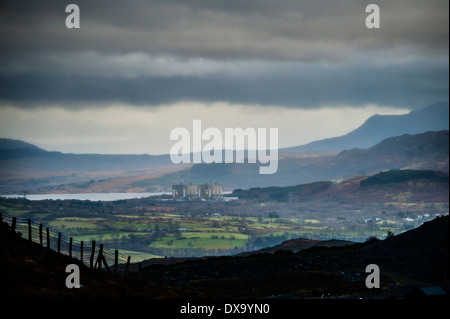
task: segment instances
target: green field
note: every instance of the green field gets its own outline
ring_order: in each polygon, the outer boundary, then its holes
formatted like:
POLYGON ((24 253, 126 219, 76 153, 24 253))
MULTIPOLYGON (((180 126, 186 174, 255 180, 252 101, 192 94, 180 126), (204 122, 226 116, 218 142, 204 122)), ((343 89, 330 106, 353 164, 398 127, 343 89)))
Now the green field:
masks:
POLYGON ((163 202, 144 200, 109 202, 69 201, 48 201, 0 200, 0 212, 23 219, 21 226, 26 226, 28 217, 36 224, 41 223, 55 232, 60 232, 67 237, 71 237, 76 241, 103 243, 108 248, 128 252, 139 259, 167 256, 186 256, 229 255, 278 245, 287 240, 298 238, 305 238, 321 240, 336 239, 363 241, 372 236, 382 239, 389 233, 398 234, 419 225, 437 214, 448 213, 448 202, 405 202, 407 198, 401 194, 394 199, 390 196, 388 200, 375 203, 362 201, 352 203, 347 199, 341 199, 337 202, 317 201, 313 203, 286 203, 273 201, 255 202, 240 201, 231 203, 221 202, 163 202))
MULTIPOLYGON (((94 240, 98 242, 103 242, 113 248, 122 247, 124 251, 135 251, 134 255, 161 257, 161 251, 180 250, 198 249, 204 252, 222 250, 233 251, 237 249, 243 249, 249 242, 251 233, 252 238, 284 238, 283 236, 295 237, 309 233, 315 229, 323 229, 318 220, 301 220, 297 218, 272 218, 248 216, 244 217, 228 216, 215 216, 188 218, 183 214, 159 212, 158 213, 130 214, 123 213, 115 215, 108 219, 103 217, 89 217, 69 216, 59 217, 48 222, 49 227, 57 231, 61 231, 79 242, 88 242, 94 240), (132 242, 139 242, 141 253, 137 253, 133 248, 132 242), (151 253, 156 250, 159 254, 151 253)), ((18 209, 16 214, 23 213, 18 209)))
MULTIPOLYGON (((132 261, 134 262, 138 262, 154 258, 162 258, 162 256, 160 256, 152 254, 140 252, 125 250, 121 250, 120 253, 124 256, 130 256, 132 261)), ((121 261, 124 263, 127 261, 123 260, 121 261)))
MULTIPOLYGON (((321 220, 310 218, 295 218, 291 217, 277 218, 246 216, 205 216, 189 217, 182 213, 162 212, 138 214, 132 213, 122 213, 107 217, 81 217, 73 215, 55 218, 47 223, 52 229, 60 231, 80 242, 88 242, 94 240, 104 243, 114 249, 119 248, 130 253, 137 259, 154 258, 164 255, 170 255, 170 251, 178 251, 200 250, 206 253, 221 250, 232 252, 238 250, 244 250, 250 242, 258 242, 258 240, 266 245, 275 245, 292 238, 327 236, 327 232, 332 231, 321 220)), ((397 221, 390 221, 383 223, 379 222, 376 234, 382 234, 395 228, 397 221)), ((361 233, 344 228, 340 230, 334 229, 334 234, 338 237, 358 237, 361 233)), ((19 216, 26 213, 25 209, 14 208, 14 213, 19 216)))
POLYGON ((246 235, 234 233, 224 233, 220 232, 216 233, 198 232, 190 232, 188 233, 183 233, 180 237, 168 236, 163 238, 163 239, 152 242, 149 246, 155 248, 177 248, 181 249, 198 248, 207 250, 224 249, 233 249, 236 247, 243 247, 246 243, 248 239, 246 235))

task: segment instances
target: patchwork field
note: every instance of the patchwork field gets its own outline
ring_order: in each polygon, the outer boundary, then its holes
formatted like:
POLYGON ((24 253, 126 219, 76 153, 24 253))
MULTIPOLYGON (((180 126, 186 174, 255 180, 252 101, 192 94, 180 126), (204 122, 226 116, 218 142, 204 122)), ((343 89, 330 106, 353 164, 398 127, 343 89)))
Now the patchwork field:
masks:
MULTIPOLYGON (((215 215, 207 217, 191 217, 181 214, 161 212, 144 213, 140 215, 132 214, 118 214, 108 219, 97 217, 92 218, 72 216, 60 217, 48 222, 48 226, 54 229, 62 231, 66 234, 72 236, 74 240, 87 242, 94 240, 104 242, 116 247, 126 246, 130 242, 141 242, 140 250, 169 254, 173 250, 195 250, 202 251, 208 254, 214 254, 219 251, 239 252, 245 250, 252 238, 254 242, 258 238, 263 242, 276 242, 328 229, 318 220, 311 219, 283 218, 245 217, 215 215)), ((20 214, 24 213, 20 210, 13 210, 20 214)))
MULTIPOLYGON (((292 207, 285 204, 269 202, 256 205, 248 203, 244 206, 233 207, 221 202, 209 203, 167 203, 163 206, 151 205, 134 205, 132 200, 118 203, 89 204, 80 201, 68 203, 48 202, 42 207, 43 203, 28 201, 9 200, 2 203, 0 209, 11 216, 29 217, 41 222, 55 231, 59 231, 79 242, 89 242, 93 240, 103 243, 111 249, 118 249, 137 260, 170 256, 194 256, 234 254, 280 244, 284 241, 297 238, 322 239, 340 239, 362 241, 371 236, 383 238, 390 232, 400 233, 406 229, 404 220, 407 214, 399 214, 373 218, 368 216, 364 209, 355 209, 341 213, 332 217, 328 214, 310 213, 292 214, 292 207), (257 208, 262 213, 258 216, 249 215, 257 208), (245 207, 249 214, 242 213, 245 207)), ((387 204, 398 210, 400 205, 387 204)))
MULTIPOLYGON (((287 240, 301 238, 320 240, 336 239, 361 242, 374 237, 382 239, 392 234, 396 235, 419 226, 437 216, 448 214, 448 178, 423 179, 420 175, 418 180, 399 182, 395 180, 380 186, 375 182, 361 184, 362 178, 357 178, 339 183, 323 182, 284 188, 259 188, 247 190, 238 190, 232 195, 240 198, 235 201, 202 201, 196 200, 176 201, 164 196, 127 200, 109 201, 54 200, 32 201, 24 199, 10 199, 0 198, 0 211, 12 216, 31 219, 78 241, 88 242, 93 240, 104 243, 105 247, 127 251, 141 257, 183 257, 217 255, 230 255, 278 245, 287 240)), ((395 171, 387 175, 395 178, 399 173, 395 171)), ((414 177, 414 173, 406 172, 408 178, 414 177)))

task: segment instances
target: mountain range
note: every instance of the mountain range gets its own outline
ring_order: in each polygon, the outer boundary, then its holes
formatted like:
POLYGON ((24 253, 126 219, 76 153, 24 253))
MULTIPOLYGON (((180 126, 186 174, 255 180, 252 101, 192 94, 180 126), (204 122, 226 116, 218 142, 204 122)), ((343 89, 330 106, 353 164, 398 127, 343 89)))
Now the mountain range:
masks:
POLYGON ((347 134, 342 136, 324 139, 312 142, 305 145, 282 149, 282 151, 289 152, 308 151, 337 150, 345 150, 355 148, 365 149, 375 145, 387 138, 407 134, 417 134, 429 131, 449 130, 449 102, 444 103, 436 103, 419 110, 413 111, 404 115, 374 115, 364 122, 361 126, 347 134))
POLYGON ((355 149, 343 151, 336 155, 309 158, 281 157, 279 161, 278 171, 272 175, 258 175, 259 164, 197 164, 189 169, 183 170, 152 179, 144 179, 134 182, 131 186, 150 190, 158 185, 171 185, 181 183, 212 183, 217 182, 222 183, 225 189, 277 186, 287 186, 322 181, 347 179, 356 176, 360 176, 390 169, 415 169, 434 170, 448 172, 449 168, 449 130, 444 131, 432 132, 413 135, 403 135, 399 137, 391 137, 368 149, 355 149))
POLYGON ((222 183, 225 190, 229 190, 259 186, 286 186, 328 180, 338 180, 360 175, 364 175, 388 169, 428 169, 448 172, 449 168, 448 156, 449 150, 449 103, 438 103, 405 115, 374 115, 358 128, 344 136, 317 141, 301 146, 279 150, 279 164, 277 173, 272 175, 260 175, 258 171, 260 164, 191 164, 176 165, 171 162, 169 155, 122 155, 72 154, 57 152, 50 152, 28 143, 4 138, 0 140, 0 193, 44 192, 133 192, 169 190, 172 184, 185 183, 222 183))

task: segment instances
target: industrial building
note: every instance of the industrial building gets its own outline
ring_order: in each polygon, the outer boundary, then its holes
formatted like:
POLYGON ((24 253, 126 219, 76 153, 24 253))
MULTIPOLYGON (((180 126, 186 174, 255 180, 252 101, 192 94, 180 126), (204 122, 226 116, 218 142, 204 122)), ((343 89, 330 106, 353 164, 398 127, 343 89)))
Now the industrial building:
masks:
POLYGON ((172 194, 174 199, 192 199, 196 198, 203 199, 217 199, 222 198, 222 185, 217 183, 211 184, 206 183, 199 185, 190 183, 187 185, 180 183, 180 184, 172 186, 172 194))

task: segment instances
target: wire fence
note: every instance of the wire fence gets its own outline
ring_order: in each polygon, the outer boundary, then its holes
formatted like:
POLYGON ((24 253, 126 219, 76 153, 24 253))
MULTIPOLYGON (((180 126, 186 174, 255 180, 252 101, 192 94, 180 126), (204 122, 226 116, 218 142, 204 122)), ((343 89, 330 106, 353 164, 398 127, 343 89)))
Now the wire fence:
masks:
POLYGON ((32 219, 13 216, 3 212, 0 215, 0 222, 7 222, 13 230, 20 234, 22 238, 26 239, 63 254, 79 260, 87 266, 91 268, 101 268, 103 263, 106 269, 118 266, 121 264, 127 264, 127 270, 130 263, 138 263, 140 261, 123 254, 116 250, 103 247, 103 244, 97 244, 95 240, 90 242, 78 241, 61 233, 44 226, 42 223, 37 223, 30 220, 32 219))

